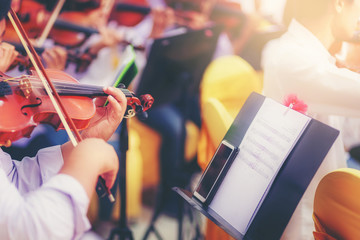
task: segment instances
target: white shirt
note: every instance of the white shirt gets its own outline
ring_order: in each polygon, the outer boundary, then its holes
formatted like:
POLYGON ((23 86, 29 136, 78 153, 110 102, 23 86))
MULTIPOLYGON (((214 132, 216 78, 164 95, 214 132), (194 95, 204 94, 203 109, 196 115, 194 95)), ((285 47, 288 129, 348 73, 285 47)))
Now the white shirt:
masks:
MULTIPOLYGON (((286 0, 260 0, 260 8, 258 9, 262 16, 266 17, 272 20, 277 24, 281 24, 282 22, 283 13, 286 2, 286 0)), ((256 11, 255 6, 255 0, 234 0, 232 1, 237 2, 241 4, 241 9, 246 13, 253 13, 256 11)))
MULTIPOLYGON (((319 40, 309 31, 297 21, 293 20, 290 25, 288 30, 281 38, 271 41, 265 48, 263 54, 264 84, 264 94, 282 103, 285 97, 289 94, 295 94, 308 105, 308 114, 314 118, 339 130, 343 129, 344 125, 345 117, 360 117, 360 108, 358 103, 360 102, 360 75, 349 70, 336 67, 335 60, 329 53, 319 40)), ((321 178, 327 173, 335 169, 342 167, 346 167, 346 163, 343 139, 340 131, 340 137, 337 139, 315 175, 291 219, 283 235, 283 239, 289 239, 293 240, 300 239, 308 240, 313 238, 312 234, 313 228, 312 216, 314 195, 316 187, 321 178)))
POLYGON ((90 226, 89 222, 86 216, 89 203, 88 197, 84 189, 79 182, 69 175, 61 174, 57 174, 63 164, 62 154, 59 146, 41 149, 34 158, 25 158, 21 161, 12 160, 11 157, 0 149, 0 239, 32 239, 36 240, 43 239, 78 239, 90 226))

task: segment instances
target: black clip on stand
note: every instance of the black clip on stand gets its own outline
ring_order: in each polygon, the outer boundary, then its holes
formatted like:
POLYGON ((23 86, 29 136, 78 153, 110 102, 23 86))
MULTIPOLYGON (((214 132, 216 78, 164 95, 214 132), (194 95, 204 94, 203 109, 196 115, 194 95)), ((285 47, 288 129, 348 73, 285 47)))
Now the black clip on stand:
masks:
MULTIPOLYGON (((120 140, 120 153, 119 166, 118 177, 119 181, 120 201, 120 217, 118 226, 111 230, 109 240, 113 240, 116 235, 118 235, 120 240, 128 240, 126 239, 132 240, 134 239, 131 231, 127 224, 126 203, 126 153, 129 148, 129 144, 127 124, 127 120, 128 119, 124 118, 121 123, 120 140)), ((147 112, 139 112, 137 116, 143 118, 147 118, 147 112)))

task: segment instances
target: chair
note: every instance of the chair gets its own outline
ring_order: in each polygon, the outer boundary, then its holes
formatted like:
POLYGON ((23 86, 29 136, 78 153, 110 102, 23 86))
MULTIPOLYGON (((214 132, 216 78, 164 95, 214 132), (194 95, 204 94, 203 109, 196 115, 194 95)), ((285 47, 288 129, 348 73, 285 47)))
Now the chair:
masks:
POLYGON ((343 168, 331 172, 324 176, 319 183, 315 193, 314 204, 313 218, 315 226, 315 230, 313 234, 316 240, 327 240, 344 239, 351 240, 360 239, 360 171, 355 169, 347 168, 343 168))
MULTIPOLYGON (((139 145, 141 157, 143 160, 143 168, 147 171, 143 171, 142 182, 142 188, 145 190, 152 190, 158 185, 160 173, 159 172, 159 151, 161 143, 161 135, 140 121, 135 118, 129 120, 129 128, 130 128, 137 132, 140 138, 139 145)), ((192 160, 196 155, 197 148, 196 147, 196 143, 199 137, 199 130, 195 123, 187 120, 186 127, 185 154, 185 160, 188 161, 192 160)))
POLYGON ((240 57, 236 56, 224 56, 213 61, 207 68, 204 73, 200 89, 201 93, 200 101, 202 120, 202 128, 200 132, 200 140, 198 150, 198 161, 203 170, 214 153, 218 145, 224 136, 231 123, 241 108, 243 104, 252 91, 260 92, 262 85, 258 73, 244 60, 240 57))
MULTIPOLYGON (((252 92, 260 92, 262 85, 258 73, 244 60, 240 57, 236 56, 225 56, 215 60, 206 68, 201 85, 201 101, 202 127, 200 133, 200 140, 198 146, 198 162, 202 169, 205 169, 220 142, 224 136, 245 101, 252 92)), ((222 229, 210 221, 208 221, 206 231, 206 240, 229 239, 233 239, 228 235, 222 229)))

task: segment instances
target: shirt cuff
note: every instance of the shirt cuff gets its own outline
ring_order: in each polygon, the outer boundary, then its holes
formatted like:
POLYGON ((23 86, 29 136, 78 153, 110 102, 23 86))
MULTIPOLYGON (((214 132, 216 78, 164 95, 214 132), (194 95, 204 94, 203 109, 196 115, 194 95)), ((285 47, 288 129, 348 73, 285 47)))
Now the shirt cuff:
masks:
POLYGON ((91 226, 87 217, 87 212, 89 205, 90 201, 85 190, 81 184, 73 177, 69 175, 65 174, 57 174, 57 175, 44 184, 43 187, 53 189, 58 191, 68 196, 71 202, 73 210, 74 216, 74 230, 75 234, 74 239, 80 236, 91 227, 91 226))

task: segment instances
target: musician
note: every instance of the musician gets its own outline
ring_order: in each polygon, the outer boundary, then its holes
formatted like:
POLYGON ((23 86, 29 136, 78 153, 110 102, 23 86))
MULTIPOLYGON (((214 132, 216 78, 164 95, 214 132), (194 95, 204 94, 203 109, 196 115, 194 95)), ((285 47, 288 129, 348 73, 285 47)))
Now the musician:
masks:
MULTIPOLYGON (((360 75, 347 69, 336 67, 335 60, 328 51, 332 43, 337 40, 343 41, 351 39, 356 28, 360 13, 360 0, 321 0, 317 1, 305 0, 292 0, 293 7, 296 11, 287 31, 283 36, 270 42, 264 51, 263 56, 264 78, 264 93, 268 96, 282 102, 288 94, 295 94, 308 105, 308 114, 313 117, 337 129, 341 130, 344 117, 360 117, 360 110, 358 103, 360 99, 360 75)), ((343 140, 339 137, 334 144, 313 179, 296 209, 281 239, 301 240, 313 239, 312 232, 314 230, 312 216, 314 193, 319 181, 326 173, 341 167, 346 167, 346 163, 343 140)))
MULTIPOLYGON (((177 199, 176 193, 171 190, 171 187, 178 186, 185 186, 190 182, 192 173, 198 170, 195 158, 188 166, 185 162, 185 155, 184 157, 186 132, 185 126, 188 120, 193 121, 199 128, 201 124, 198 94, 188 93, 180 96, 176 99, 154 107, 148 112, 148 118, 142 121, 148 126, 160 134, 162 140, 160 145, 159 158, 160 174, 159 193, 163 195, 158 196, 158 201, 167 201, 164 203, 163 213, 177 214, 179 210, 176 199, 177 199)), ((214 1, 185 1, 176 0, 172 1, 149 1, 152 10, 150 15, 142 24, 149 23, 148 31, 149 37, 145 43, 146 49, 145 53, 149 52, 153 39, 186 33, 192 29, 200 29, 210 25, 209 12, 214 1), (195 8, 192 9, 174 9, 174 5, 188 3, 195 8)), ((179 79, 189 76, 178 71, 178 75, 173 76, 179 79)), ((233 52, 229 41, 227 46, 231 50, 226 53, 233 52)), ((218 56, 225 53, 220 50, 218 56)), ((133 86, 142 83, 135 82, 133 86)), ((148 60, 145 55, 145 62, 148 60)), ((155 214, 158 209, 155 209, 155 214)), ((156 100, 161 101, 161 99, 156 100)))
MULTIPOLYGON (((99 108, 97 116, 87 129, 82 132, 84 140, 74 147, 69 142, 62 145, 40 150, 36 157, 32 158, 25 157, 22 161, 15 161, 0 149, 0 239, 78 239, 90 226, 86 216, 89 200, 93 193, 99 174, 106 180, 107 187, 111 187, 115 179, 118 168, 118 159, 113 148, 105 142, 112 134, 122 119, 126 108, 126 99, 120 90, 108 88, 103 90, 110 95, 109 104, 106 108, 99 108)), ((10 5, 10 0, 5 0, 0 2, 0 19, 4 18, 10 5)), ((1 23, 0 34, 5 30, 1 23)))

